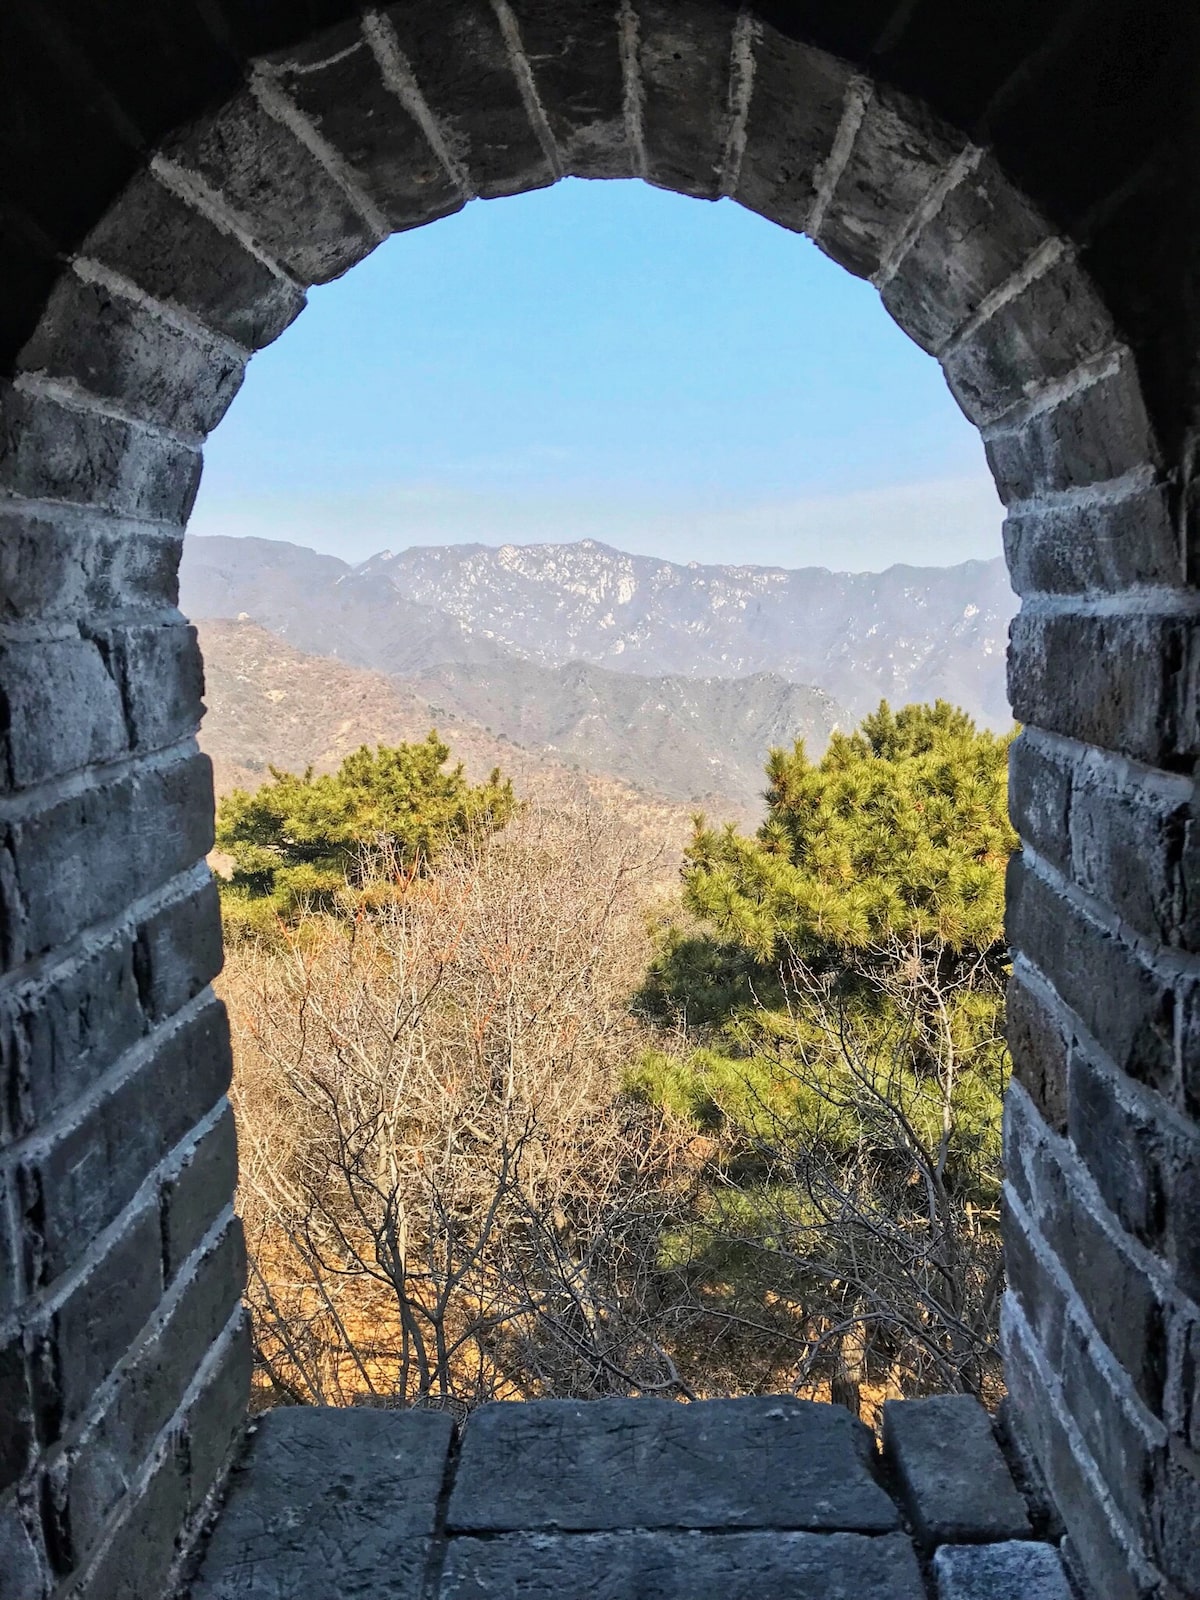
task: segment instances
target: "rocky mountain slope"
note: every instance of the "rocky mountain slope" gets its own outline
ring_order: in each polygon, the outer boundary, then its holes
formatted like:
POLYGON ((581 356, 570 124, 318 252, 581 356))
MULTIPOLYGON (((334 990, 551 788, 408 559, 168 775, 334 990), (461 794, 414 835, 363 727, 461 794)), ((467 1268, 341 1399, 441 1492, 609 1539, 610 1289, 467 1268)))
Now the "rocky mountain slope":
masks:
MULTIPOLYGON (((185 544, 181 604, 194 617, 232 617, 244 612, 303 649, 406 677, 448 665, 487 669, 493 680, 519 662, 554 671, 574 662, 645 677, 745 678, 762 673, 817 687, 855 718, 885 696, 894 702, 950 697, 991 727, 1008 725, 1003 664, 1007 626, 1016 607, 1001 559, 942 568, 893 567, 879 574, 848 574, 816 569, 683 565, 627 554, 589 540, 571 544, 491 547, 462 545, 383 553, 356 567, 289 545, 263 539, 191 538, 185 544)), ((573 703, 578 686, 568 681, 561 693, 573 703)))
MULTIPOLYGON (((335 769, 346 755, 363 744, 394 743, 422 739, 434 725, 475 782, 499 765, 512 778, 521 797, 551 802, 591 800, 617 809, 647 843, 662 851, 668 867, 675 863, 690 832, 691 807, 667 802, 607 776, 577 771, 547 751, 522 749, 474 724, 435 709, 414 690, 381 674, 302 652, 255 623, 216 620, 197 625, 205 661, 207 711, 199 741, 212 760, 218 797, 236 787, 254 788, 268 779, 270 765, 293 771, 335 769)), ((733 799, 715 804, 714 813, 748 823, 753 813, 733 799)))

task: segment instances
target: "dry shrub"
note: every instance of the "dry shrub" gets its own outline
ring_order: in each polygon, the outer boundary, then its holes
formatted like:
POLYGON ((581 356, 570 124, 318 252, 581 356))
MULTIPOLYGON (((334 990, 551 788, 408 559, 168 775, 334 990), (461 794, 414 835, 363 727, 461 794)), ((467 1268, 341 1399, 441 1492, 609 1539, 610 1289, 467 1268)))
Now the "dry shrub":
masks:
POLYGON ((667 1350, 674 1297, 663 1282, 657 1243, 694 1184, 683 1137, 658 1113, 619 1094, 620 1076, 640 1041, 627 1004, 647 961, 642 888, 652 875, 645 847, 613 818, 583 805, 566 812, 527 811, 502 836, 459 846, 430 877, 394 878, 392 892, 354 920, 308 919, 272 941, 235 944, 224 979, 238 1059, 234 1090, 241 1140, 241 1202, 252 1253, 250 1297, 260 1369, 278 1393, 311 1402, 344 1403, 365 1397, 462 1404, 506 1396, 686 1391, 667 1350))

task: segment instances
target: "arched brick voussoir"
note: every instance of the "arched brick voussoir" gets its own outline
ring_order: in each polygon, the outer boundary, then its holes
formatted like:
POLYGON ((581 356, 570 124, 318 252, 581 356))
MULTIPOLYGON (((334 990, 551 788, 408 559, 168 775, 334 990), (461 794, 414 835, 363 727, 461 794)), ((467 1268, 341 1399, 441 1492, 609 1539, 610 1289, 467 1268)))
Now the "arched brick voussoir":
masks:
POLYGON ((110 402, 126 415, 200 440, 218 423, 240 387, 248 353, 230 341, 183 322, 135 290, 86 264, 78 264, 58 282, 39 327, 19 357, 19 371, 51 381, 61 390, 110 402))
POLYGON ((866 87, 848 64, 812 47, 783 37, 770 27, 753 29, 750 41, 751 80, 741 133, 734 127, 731 153, 737 168, 728 175, 729 192, 740 204, 792 231, 801 232, 812 228, 819 195, 831 185, 840 157, 839 132, 844 126, 849 134, 861 109, 866 87))
POLYGON ((564 175, 592 178, 629 178, 639 171, 627 108, 626 59, 635 44, 632 7, 596 6, 588 0, 509 0, 508 9, 514 19, 531 78, 564 175))
POLYGON ((549 185, 563 172, 521 42, 515 17, 507 7, 489 5, 486 0, 461 0, 450 8, 441 0, 407 0, 367 17, 367 28, 384 60, 394 51, 401 74, 409 74, 432 119, 435 137, 451 171, 466 194, 494 198, 549 185))
POLYGON ((335 279, 371 252, 390 230, 370 200, 332 163, 305 121, 289 115, 287 107, 260 79, 215 113, 200 120, 164 145, 153 162, 157 177, 196 209, 208 215, 222 231, 235 235, 285 269, 300 287, 335 279))

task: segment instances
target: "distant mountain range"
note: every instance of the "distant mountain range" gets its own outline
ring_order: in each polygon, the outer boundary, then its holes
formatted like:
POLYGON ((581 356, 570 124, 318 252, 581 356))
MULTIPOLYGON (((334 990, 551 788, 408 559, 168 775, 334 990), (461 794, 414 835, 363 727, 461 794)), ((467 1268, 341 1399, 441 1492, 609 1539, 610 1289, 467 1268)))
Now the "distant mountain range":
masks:
POLYGON ((819 754, 835 726, 848 727, 884 696, 896 704, 945 697, 963 706, 986 726, 1007 726, 1004 668, 1006 630, 1016 604, 1001 560, 940 568, 893 567, 881 574, 839 574, 820 569, 682 565, 624 553, 597 543, 489 547, 465 545, 382 553, 357 566, 280 541, 196 536, 185 541, 180 606, 195 619, 249 619, 300 651, 385 675, 411 708, 426 707, 433 720, 457 721, 549 760, 598 772, 679 802, 718 797, 742 807, 756 802, 767 747, 801 737, 819 754))

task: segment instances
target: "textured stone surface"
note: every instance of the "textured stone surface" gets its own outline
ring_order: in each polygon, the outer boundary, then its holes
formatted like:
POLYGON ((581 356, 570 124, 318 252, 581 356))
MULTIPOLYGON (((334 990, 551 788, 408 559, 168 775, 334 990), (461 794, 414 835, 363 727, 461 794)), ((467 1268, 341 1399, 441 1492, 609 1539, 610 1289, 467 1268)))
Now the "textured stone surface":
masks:
POLYGON ((663 1400, 525 1403, 488 1406, 473 1414, 465 1430, 461 1464, 449 1505, 448 1526, 468 1531, 550 1528, 578 1530, 650 1527, 832 1529, 881 1533, 899 1525, 895 1508, 871 1474, 872 1437, 845 1409, 780 1397, 676 1404, 663 1400))
POLYGON ((192 1600, 330 1600, 419 1600, 453 1426, 448 1416, 432 1412, 394 1412, 295 1407, 270 1412, 259 1422, 245 1465, 235 1474, 229 1497, 192 1590, 192 1600))
POLYGON ((935 1554, 933 1565, 938 1600, 1072 1600, 1072 1592, 1056 1550, 1051 1545, 1016 1541, 992 1547, 945 1545, 935 1554))
POLYGON ((686 1600, 899 1600, 922 1600, 924 1592, 912 1545, 900 1534, 873 1538, 855 1534, 764 1533, 665 1533, 511 1534, 491 1540, 464 1538, 452 1540, 439 1593, 443 1600, 507 1600, 518 1594, 525 1600, 686 1600))
POLYGON ((1031 1533, 1026 1507, 1015 1487, 992 1430, 989 1417, 977 1400, 968 1395, 945 1395, 910 1401, 888 1401, 884 1408, 883 1436, 885 1453, 897 1473, 906 1506, 919 1539, 930 1545, 951 1541, 991 1541, 1019 1539, 1031 1533))

